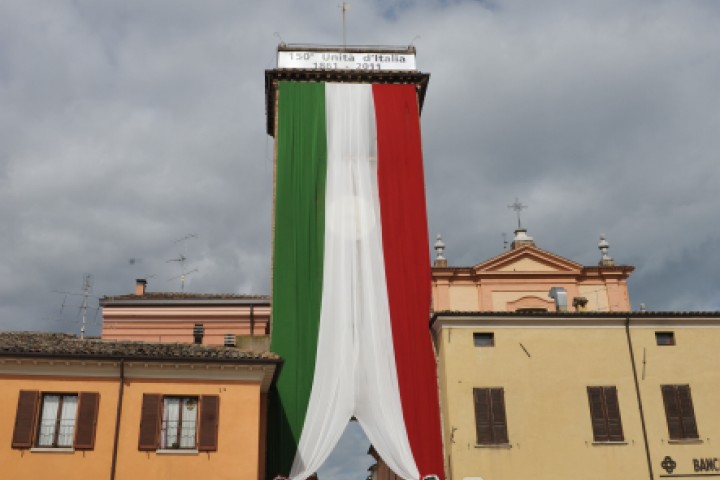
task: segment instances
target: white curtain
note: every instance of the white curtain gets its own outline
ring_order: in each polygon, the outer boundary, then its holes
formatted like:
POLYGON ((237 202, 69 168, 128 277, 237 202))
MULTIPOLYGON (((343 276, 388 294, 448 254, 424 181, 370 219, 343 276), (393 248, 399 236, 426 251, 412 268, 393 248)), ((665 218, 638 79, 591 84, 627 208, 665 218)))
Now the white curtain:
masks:
POLYGON ((411 452, 403 418, 398 387, 384 267, 377 182, 376 127, 371 85, 326 84, 326 114, 328 151, 326 193, 324 271, 321 314, 314 379, 308 410, 291 474, 292 480, 303 480, 318 470, 334 448, 349 420, 354 415, 383 459, 393 471, 406 480, 418 479, 419 474, 411 452))
POLYGON ((180 398, 165 398, 163 412, 163 423, 162 428, 161 443, 160 447, 163 449, 168 448, 179 448, 176 444, 179 425, 180 402, 180 398))
POLYGON ((38 439, 37 445, 41 447, 73 447, 75 424, 78 397, 74 395, 44 395, 38 439), (57 433, 57 444, 53 444, 56 435, 57 433), (58 413, 60 414, 60 420, 58 424, 58 413), (60 405, 62 399, 62 407, 60 405))
POLYGON ((181 448, 195 448, 197 410, 198 404, 194 398, 185 398, 182 402, 182 419, 180 445, 181 448))
POLYGON ((43 403, 41 415, 41 420, 38 439, 38 446, 43 447, 52 447, 53 445, 54 435, 57 422, 57 418, 60 400, 60 395, 45 395, 43 398, 43 403))
POLYGON ((60 423, 58 435, 58 447, 73 447, 75 426, 75 422, 78 400, 77 396, 71 395, 73 396, 64 396, 62 406, 60 423))

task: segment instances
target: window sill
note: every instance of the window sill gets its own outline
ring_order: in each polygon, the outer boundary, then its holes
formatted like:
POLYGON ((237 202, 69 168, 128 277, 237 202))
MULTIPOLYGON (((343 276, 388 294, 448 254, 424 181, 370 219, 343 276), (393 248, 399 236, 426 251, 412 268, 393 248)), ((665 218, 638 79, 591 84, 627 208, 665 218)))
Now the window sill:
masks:
POLYGON ((607 446, 620 445, 628 445, 628 441, 594 441, 593 440, 592 445, 604 446, 603 445, 607 446))
POLYGON ((702 439, 698 438, 691 438, 687 439, 670 439, 668 440, 668 444, 700 444, 704 443, 702 439))
POLYGON ((481 448, 500 449, 508 449, 512 448, 512 444, 508 443, 501 443, 499 444, 477 444, 476 443, 475 448, 481 448))
POLYGON ((196 449, 160 449, 156 450, 156 454, 161 455, 198 455, 199 451, 196 449))
POLYGON ((74 448, 70 447, 55 448, 53 447, 34 447, 30 449, 30 452, 35 453, 62 453, 66 454, 70 453, 74 453, 74 448))

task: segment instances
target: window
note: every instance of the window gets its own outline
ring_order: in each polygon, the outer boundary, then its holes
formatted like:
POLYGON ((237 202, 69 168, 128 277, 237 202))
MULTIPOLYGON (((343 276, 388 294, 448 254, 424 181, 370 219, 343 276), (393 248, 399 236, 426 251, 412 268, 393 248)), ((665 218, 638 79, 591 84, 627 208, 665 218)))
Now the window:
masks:
POLYGON ((620 442, 624 440, 616 387, 612 386, 605 387, 587 387, 588 396, 594 440, 596 442, 620 442))
POLYGON ((165 396, 157 394, 144 394, 141 412, 141 419, 138 450, 152 451, 160 449, 165 450, 179 449, 206 451, 217 451, 217 439, 219 408, 219 396, 214 395, 204 396, 165 396))
POLYGON ((485 333, 481 333, 475 332, 473 335, 474 345, 477 347, 494 347, 494 333, 490 332, 485 333))
POLYGON ((39 447, 72 447, 75 422, 75 416, 77 408, 78 399, 78 395, 46 394, 42 396, 42 406, 40 410, 40 415, 36 445, 39 447))
POLYGON ((660 346, 671 346, 676 344, 675 339, 674 332, 655 332, 656 344, 660 346))
POLYGON ((197 398, 193 397, 164 397, 163 412, 161 427, 160 448, 163 449, 189 448, 194 449, 196 445, 197 398))
POLYGON ((71 448, 85 450, 93 450, 99 403, 99 394, 90 392, 74 393, 42 393, 38 391, 20 391, 12 443, 12 448, 71 448))
POLYGON ((661 388, 664 404, 670 440, 699 439, 689 385, 663 385, 661 388))
POLYGON ((504 400, 504 390, 501 388, 473 388, 476 422, 477 445, 489 445, 506 444, 509 442, 508 438, 506 416, 504 400))

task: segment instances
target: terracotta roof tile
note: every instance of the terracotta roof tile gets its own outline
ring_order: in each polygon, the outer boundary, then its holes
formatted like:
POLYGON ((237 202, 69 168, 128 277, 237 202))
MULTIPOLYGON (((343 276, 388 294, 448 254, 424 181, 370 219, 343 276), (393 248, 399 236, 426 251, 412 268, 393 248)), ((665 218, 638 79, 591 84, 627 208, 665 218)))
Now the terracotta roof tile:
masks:
POLYGON ((226 361, 230 363, 277 363, 281 360, 278 355, 270 352, 254 353, 241 351, 233 347, 202 345, 186 343, 154 343, 131 341, 104 340, 93 338, 80 339, 73 335, 62 333, 36 332, 0 332, 0 356, 24 356, 78 358, 120 358, 142 360, 215 361, 226 361))

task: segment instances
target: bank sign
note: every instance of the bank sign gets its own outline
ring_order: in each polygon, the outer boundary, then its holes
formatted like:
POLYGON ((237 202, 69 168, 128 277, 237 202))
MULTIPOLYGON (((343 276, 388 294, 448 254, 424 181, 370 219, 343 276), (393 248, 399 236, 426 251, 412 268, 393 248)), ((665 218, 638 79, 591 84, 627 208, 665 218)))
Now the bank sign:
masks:
POLYGON ((679 465, 671 456, 666 456, 659 465, 667 474, 661 474, 660 477, 679 478, 716 477, 720 477, 720 457, 714 457, 692 458, 690 463, 686 465, 679 465))
POLYGON ((400 53, 370 52, 355 53, 326 51, 278 51, 277 68, 284 69, 325 70, 398 71, 416 71, 415 54, 400 53))

